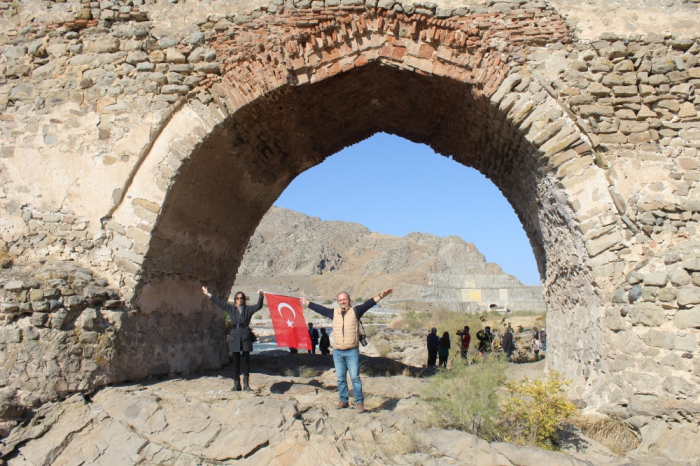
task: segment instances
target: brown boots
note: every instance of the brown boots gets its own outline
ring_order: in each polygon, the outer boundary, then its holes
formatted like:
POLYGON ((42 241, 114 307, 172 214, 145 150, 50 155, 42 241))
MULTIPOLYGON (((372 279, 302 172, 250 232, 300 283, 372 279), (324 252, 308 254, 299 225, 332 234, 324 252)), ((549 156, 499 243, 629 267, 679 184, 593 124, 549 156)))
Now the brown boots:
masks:
MULTIPOLYGON (((364 405, 365 404, 361 402, 356 404, 356 409, 358 413, 364 413, 366 410, 364 405)), ((336 406, 337 409, 342 409, 350 407, 348 402, 340 401, 336 406)))

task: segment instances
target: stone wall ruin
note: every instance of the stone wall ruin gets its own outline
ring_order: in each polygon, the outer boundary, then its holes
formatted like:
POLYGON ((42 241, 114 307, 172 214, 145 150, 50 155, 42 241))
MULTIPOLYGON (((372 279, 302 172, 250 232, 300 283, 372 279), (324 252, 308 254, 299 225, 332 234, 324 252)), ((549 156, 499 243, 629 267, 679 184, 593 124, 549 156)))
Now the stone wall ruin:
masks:
POLYGON ((573 379, 574 393, 594 408, 625 418, 647 433, 662 419, 676 432, 684 455, 698 454, 690 441, 698 421, 700 265, 698 170, 700 163, 700 47, 695 20, 674 33, 665 33, 679 14, 697 18, 697 3, 679 3, 658 11, 656 30, 606 32, 597 25, 577 29, 565 16, 581 15, 564 4, 526 1, 461 5, 363 0, 232 5, 222 1, 134 2, 16 2, 3 9, 0 162, 1 245, 16 265, 75 263, 89 270, 103 298, 81 303, 86 308, 59 322, 55 316, 70 308, 69 295, 55 292, 75 281, 75 272, 3 278, 0 378, 5 412, 108 383, 163 373, 184 373, 220 366, 226 357, 221 317, 198 291, 201 282, 224 294, 230 287, 248 241, 263 214, 295 176, 343 148, 380 130, 430 145, 437 152, 481 171, 499 187, 518 215, 535 251, 548 307, 549 365, 573 379), (93 350, 36 352, 36 345, 60 341, 79 344, 99 319, 93 350))

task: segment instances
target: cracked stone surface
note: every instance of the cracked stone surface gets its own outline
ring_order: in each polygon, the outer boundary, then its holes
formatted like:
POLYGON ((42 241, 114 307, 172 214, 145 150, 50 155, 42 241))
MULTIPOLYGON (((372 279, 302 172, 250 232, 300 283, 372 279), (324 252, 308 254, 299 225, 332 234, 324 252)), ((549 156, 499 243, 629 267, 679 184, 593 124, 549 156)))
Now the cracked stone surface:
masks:
MULTIPOLYGON (((2 453, 9 466, 48 465, 63 466, 98 465, 205 464, 279 465, 306 464, 366 465, 372 464, 439 465, 476 464, 489 466, 556 465, 581 466, 595 464, 611 466, 631 465, 650 466, 665 464, 683 466, 691 464, 646 455, 621 459, 606 455, 606 449, 589 439, 590 452, 579 441, 576 456, 502 443, 489 443, 465 432, 421 428, 426 411, 419 395, 430 379, 407 376, 362 377, 368 412, 359 415, 355 409, 336 410, 337 392, 331 357, 295 355, 279 352, 271 356, 277 359, 291 359, 287 363, 313 358, 310 365, 318 375, 307 378, 251 373, 252 392, 232 392, 231 372, 225 370, 200 376, 154 380, 104 388, 88 399, 79 394, 61 402, 43 405, 31 420, 16 429, 5 439, 2 453)), ((514 366, 509 369, 511 377, 541 374, 543 364, 514 366)), ((254 358, 253 365, 264 366, 270 357, 254 358)))

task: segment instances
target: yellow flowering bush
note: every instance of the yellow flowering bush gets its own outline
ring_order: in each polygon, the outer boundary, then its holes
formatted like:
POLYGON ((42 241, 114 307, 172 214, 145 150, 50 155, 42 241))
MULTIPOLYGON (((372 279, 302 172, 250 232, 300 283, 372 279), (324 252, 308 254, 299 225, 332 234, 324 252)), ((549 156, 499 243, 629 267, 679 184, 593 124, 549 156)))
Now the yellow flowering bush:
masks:
POLYGON ((502 406, 503 420, 500 426, 502 435, 506 441, 524 445, 534 445, 547 449, 554 449, 553 442, 557 426, 578 410, 565 396, 564 391, 568 383, 558 371, 550 371, 545 378, 538 380, 531 380, 527 378, 516 382, 509 382, 505 384, 507 394, 502 406))

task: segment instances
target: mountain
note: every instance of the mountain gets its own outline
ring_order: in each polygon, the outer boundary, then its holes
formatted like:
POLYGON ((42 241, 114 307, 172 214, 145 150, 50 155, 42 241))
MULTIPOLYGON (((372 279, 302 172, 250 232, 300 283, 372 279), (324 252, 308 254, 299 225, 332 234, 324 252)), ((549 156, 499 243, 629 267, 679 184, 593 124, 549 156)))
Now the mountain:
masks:
POLYGON ((261 288, 271 292, 304 296, 318 300, 334 299, 338 292, 347 290, 354 299, 361 297, 367 298, 386 288, 395 288, 388 303, 410 302, 444 306, 453 309, 475 311, 487 309, 492 305, 513 310, 544 310, 545 306, 539 287, 526 287, 514 277, 503 272, 498 264, 487 262, 474 245, 457 236, 441 237, 424 233, 413 232, 401 237, 375 233, 360 224, 340 221, 325 221, 283 208, 272 207, 259 224, 248 245, 233 289, 254 290, 261 288))

